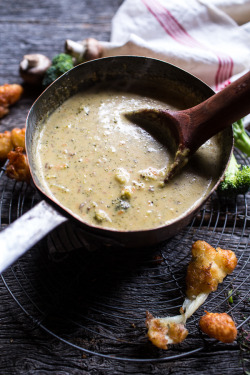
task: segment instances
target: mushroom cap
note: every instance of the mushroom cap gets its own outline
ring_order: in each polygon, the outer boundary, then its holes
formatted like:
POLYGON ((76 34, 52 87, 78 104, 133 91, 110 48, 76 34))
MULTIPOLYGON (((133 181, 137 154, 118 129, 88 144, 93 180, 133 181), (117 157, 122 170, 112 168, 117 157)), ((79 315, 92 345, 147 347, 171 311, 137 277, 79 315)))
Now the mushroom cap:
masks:
POLYGON ((33 84, 41 84, 43 78, 45 73, 52 63, 50 59, 46 56, 41 54, 31 54, 27 55, 24 55, 22 61, 20 62, 19 69, 20 75, 26 83, 27 82, 33 84))

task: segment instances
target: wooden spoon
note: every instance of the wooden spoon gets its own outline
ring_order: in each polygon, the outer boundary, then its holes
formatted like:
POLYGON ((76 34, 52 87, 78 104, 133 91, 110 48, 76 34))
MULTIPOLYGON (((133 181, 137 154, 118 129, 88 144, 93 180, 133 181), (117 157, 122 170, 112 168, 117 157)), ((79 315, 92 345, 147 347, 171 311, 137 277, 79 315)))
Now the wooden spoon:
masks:
POLYGON ((151 122, 152 125, 161 124, 162 131, 166 130, 166 126, 175 138, 178 146, 173 163, 167 169, 166 175, 164 179, 165 183, 175 175, 187 163, 189 159, 201 145, 213 136, 244 116, 250 113, 250 71, 230 84, 222 90, 201 103, 191 108, 179 111, 165 110, 144 109, 132 112, 126 116, 138 123, 147 123, 151 122))

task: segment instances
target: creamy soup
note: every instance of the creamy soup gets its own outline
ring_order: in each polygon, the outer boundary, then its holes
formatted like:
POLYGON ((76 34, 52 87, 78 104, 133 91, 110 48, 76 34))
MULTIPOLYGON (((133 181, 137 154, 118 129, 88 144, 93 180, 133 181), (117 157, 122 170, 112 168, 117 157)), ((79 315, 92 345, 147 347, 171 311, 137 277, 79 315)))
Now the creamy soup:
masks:
POLYGON ((162 183, 166 169, 172 158, 166 147, 153 137, 144 129, 129 121, 123 114, 141 108, 174 108, 158 100, 133 93, 114 91, 92 91, 78 94, 65 101, 43 124, 36 147, 39 173, 49 195, 75 216, 87 223, 103 227, 127 231, 153 228, 165 225, 191 210, 197 202, 201 200, 210 188, 214 177, 217 175, 216 167, 219 163, 220 157, 215 137, 199 149, 194 159, 177 178, 165 185, 162 183))

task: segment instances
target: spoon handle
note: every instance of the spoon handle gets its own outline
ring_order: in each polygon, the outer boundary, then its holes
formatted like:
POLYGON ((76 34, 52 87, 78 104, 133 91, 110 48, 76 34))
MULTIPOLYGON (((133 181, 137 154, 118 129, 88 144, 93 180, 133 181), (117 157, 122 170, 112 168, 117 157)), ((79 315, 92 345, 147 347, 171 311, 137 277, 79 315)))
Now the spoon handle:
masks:
POLYGON ((196 106, 186 110, 180 111, 178 115, 178 120, 184 125, 181 130, 183 139, 181 140, 184 146, 190 149, 191 153, 195 152, 204 142, 236 121, 250 113, 250 71, 230 84, 225 88, 212 96, 205 101, 196 106))

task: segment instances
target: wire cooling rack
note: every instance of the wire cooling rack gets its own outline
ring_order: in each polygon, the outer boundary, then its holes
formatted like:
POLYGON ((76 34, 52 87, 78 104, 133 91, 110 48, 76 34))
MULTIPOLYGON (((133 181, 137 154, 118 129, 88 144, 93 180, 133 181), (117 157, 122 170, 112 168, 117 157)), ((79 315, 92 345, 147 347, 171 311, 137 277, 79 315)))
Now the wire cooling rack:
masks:
MULTIPOLYGON (((199 317, 207 310, 211 312, 228 312, 235 320, 239 333, 244 332, 250 321, 249 290, 250 269, 249 224, 249 211, 250 196, 238 196, 236 200, 228 202, 219 199, 216 192, 194 219, 190 225, 171 239, 160 245, 150 249, 120 249, 99 244, 94 246, 83 239, 71 222, 63 224, 36 245, 2 275, 2 280, 10 294, 35 325, 67 344, 82 351, 86 354, 93 354, 118 360, 150 362, 171 360, 189 355, 202 350, 209 345, 217 345, 216 341, 207 337, 199 331, 198 325, 199 317), (238 264, 232 275, 228 276, 214 293, 210 294, 206 302, 187 322, 189 334, 186 340, 179 345, 171 346, 166 352, 155 347, 147 340, 145 323, 146 311, 160 317, 178 314, 185 297, 185 277, 192 243, 198 239, 205 240, 213 246, 231 249, 237 254, 238 264)), ((0 177, 1 190, 0 203, 1 230, 36 204, 40 198, 34 187, 12 181, 5 176, 3 167, 0 177)), ((238 152, 237 157, 242 164, 249 162, 238 152)))

